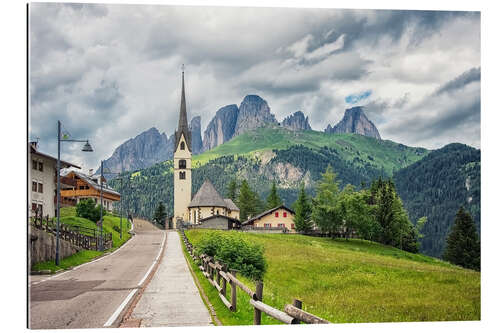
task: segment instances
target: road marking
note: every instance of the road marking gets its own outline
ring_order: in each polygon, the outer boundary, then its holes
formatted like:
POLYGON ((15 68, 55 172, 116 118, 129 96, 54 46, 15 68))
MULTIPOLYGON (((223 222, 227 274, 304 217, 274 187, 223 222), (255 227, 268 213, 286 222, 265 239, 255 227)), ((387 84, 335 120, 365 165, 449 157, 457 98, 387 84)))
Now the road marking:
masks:
POLYGON ((125 299, 115 311, 112 315, 104 325, 104 327, 108 327, 112 325, 117 318, 119 314, 123 311, 124 308, 128 303, 132 297, 137 291, 139 289, 135 289, 131 291, 125 299))
POLYGON ((134 236, 132 236, 126 243, 116 250, 108 254, 103 255, 99 258, 95 260, 85 263, 75 267, 70 270, 67 270, 63 272, 51 276, 45 279, 35 282, 31 283, 31 285, 36 285, 43 282, 47 281, 65 274, 72 271, 76 270, 86 265, 95 263, 101 260, 109 257, 117 253, 122 249, 129 244, 134 236))
MULTIPOLYGON (((125 299, 118 307, 108 320, 106 322, 103 327, 108 327, 112 325, 116 320, 117 318, 121 313, 132 297, 137 291, 138 289, 136 288, 129 293, 125 299)), ((140 288, 144 282, 145 281, 155 265, 157 263, 161 253, 165 244, 166 237, 166 233, 164 230, 163 234, 164 233, 162 244, 156 257, 151 266, 143 277, 138 284, 140 288)))

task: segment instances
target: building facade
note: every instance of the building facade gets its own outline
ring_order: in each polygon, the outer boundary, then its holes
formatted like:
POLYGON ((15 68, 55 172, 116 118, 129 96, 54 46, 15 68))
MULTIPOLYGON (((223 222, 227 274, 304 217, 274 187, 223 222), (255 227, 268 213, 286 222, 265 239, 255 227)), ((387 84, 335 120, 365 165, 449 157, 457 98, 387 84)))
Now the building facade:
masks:
POLYGON ((112 211, 116 202, 120 201, 121 197, 120 193, 107 185, 106 179, 96 175, 86 175, 83 173, 72 170, 61 173, 62 175, 61 179, 65 179, 60 183, 64 183, 64 187, 61 187, 61 206, 74 206, 82 200, 87 199, 92 199, 96 204, 100 204, 101 190, 101 181, 103 182, 102 185, 103 208, 108 211, 112 211))
POLYGON ((269 229, 269 230, 281 228, 282 229, 286 229, 286 232, 296 233, 295 224, 293 220, 295 215, 294 211, 290 209, 283 205, 282 205, 266 211, 242 223, 242 226, 249 229, 253 228, 258 229, 269 229))
POLYGON ((223 199, 210 181, 207 178, 191 201, 188 206, 188 217, 187 221, 191 224, 199 224, 203 220, 213 216, 225 216, 239 221, 239 208, 235 205, 231 199, 223 199))
POLYGON ((173 227, 177 229, 177 221, 186 221, 189 219, 188 206, 191 200, 191 191, 192 187, 191 174, 191 157, 192 153, 191 142, 191 133, 188 126, 184 84, 184 72, 182 72, 182 87, 180 112, 178 128, 175 134, 174 168, 174 204, 173 227))
MULTIPOLYGON (((44 216, 49 216, 49 218, 56 216, 57 170, 57 158, 51 156, 38 151, 38 144, 30 141, 28 149, 29 153, 28 163, 29 197, 28 207, 29 217, 34 216, 36 211, 40 213, 44 216)), ((80 167, 74 164, 67 162, 61 160, 60 168, 74 167, 79 169, 80 167)))

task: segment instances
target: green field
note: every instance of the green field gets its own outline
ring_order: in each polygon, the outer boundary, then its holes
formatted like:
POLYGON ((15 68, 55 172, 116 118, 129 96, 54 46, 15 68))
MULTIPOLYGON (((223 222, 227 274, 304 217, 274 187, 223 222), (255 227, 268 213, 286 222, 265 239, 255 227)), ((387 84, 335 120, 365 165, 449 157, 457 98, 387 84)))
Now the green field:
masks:
MULTIPOLYGON (((82 250, 71 256, 60 260, 59 266, 55 265, 55 261, 48 261, 35 264, 32 268, 31 271, 49 270, 52 272, 62 269, 67 269, 90 261, 106 252, 113 251, 125 243, 131 236, 128 231, 130 230, 125 217, 122 220, 122 239, 120 239, 120 233, 112 228, 113 226, 118 227, 120 226, 120 217, 109 215, 104 217, 103 232, 112 233, 113 244, 113 248, 104 252, 91 250, 82 250)), ((96 229, 96 224, 90 220, 76 216, 76 211, 75 207, 62 207, 61 212, 60 221, 62 224, 96 229)))
MULTIPOLYGON (((283 311, 284 304, 291 303, 294 298, 301 299, 305 310, 335 323, 388 322, 411 321, 455 321, 480 319, 480 273, 458 267, 431 257, 409 253, 390 247, 371 242, 359 240, 336 240, 299 235, 265 234, 244 233, 243 237, 252 243, 264 245, 268 268, 264 280, 264 302, 283 311)), ((234 314, 228 311, 218 297, 217 292, 200 273, 195 266, 195 271, 217 313, 223 325, 252 324, 253 311, 248 302, 248 296, 242 292, 238 292, 238 311, 234 314)), ((205 230, 189 230, 185 233, 195 246, 205 230)), ((270 324, 278 322, 263 315, 263 324, 270 324)), ((246 278, 240 277, 243 282, 254 289, 254 283, 246 278)))
POLYGON ((257 152, 269 151, 275 149, 286 149, 294 145, 302 145, 312 149, 319 149, 324 146, 336 149, 342 158, 348 161, 352 161, 357 158, 360 165, 371 163, 381 168, 392 174, 392 171, 409 165, 419 160, 429 152, 425 149, 405 146, 389 140, 377 140, 373 138, 355 134, 330 134, 313 130, 303 131, 292 131, 278 127, 264 127, 244 133, 221 145, 201 154, 193 156, 193 166, 198 167, 219 156, 238 155, 247 156, 257 152))

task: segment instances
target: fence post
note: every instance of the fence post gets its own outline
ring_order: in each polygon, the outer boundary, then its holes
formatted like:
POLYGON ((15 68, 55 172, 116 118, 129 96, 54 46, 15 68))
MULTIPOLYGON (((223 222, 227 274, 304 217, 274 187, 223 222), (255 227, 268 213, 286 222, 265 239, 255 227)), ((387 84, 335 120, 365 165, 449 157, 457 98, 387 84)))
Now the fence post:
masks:
POLYGON ((216 264, 216 278, 217 284, 220 288, 220 277, 221 279, 220 273, 219 262, 214 263, 216 264))
MULTIPOLYGON (((298 300, 299 299, 294 299, 293 302, 293 306, 294 306, 299 309, 302 309, 302 301, 298 300)), ((300 324, 300 320, 297 319, 297 323, 295 324, 300 324)))
MULTIPOLYGON (((223 278, 222 281, 222 288, 221 292, 224 297, 226 297, 226 282, 227 282, 225 278, 223 278)), ((223 263, 222 266, 222 271, 225 273, 227 273, 227 264, 223 263)))
MULTIPOLYGON (((235 312, 237 311, 237 299, 236 288, 237 288, 236 284, 232 279, 230 283, 231 287, 231 299, 232 311, 235 312)), ((236 277, 236 270, 232 269, 230 271, 232 276, 236 277)))
MULTIPOLYGON (((257 281, 256 284, 256 295, 257 301, 262 301, 263 297, 263 285, 262 281, 257 281)), ((261 311, 256 308, 254 308, 254 325, 261 325, 261 311)))

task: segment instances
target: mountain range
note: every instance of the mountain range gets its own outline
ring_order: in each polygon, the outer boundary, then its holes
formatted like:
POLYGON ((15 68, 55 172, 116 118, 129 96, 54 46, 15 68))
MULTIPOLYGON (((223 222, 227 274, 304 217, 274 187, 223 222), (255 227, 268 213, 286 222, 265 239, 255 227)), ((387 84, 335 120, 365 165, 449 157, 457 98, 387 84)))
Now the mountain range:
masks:
MULTIPOLYGON (((297 111, 286 117, 280 124, 276 119, 267 102, 258 95, 246 95, 238 108, 236 104, 226 105, 218 110, 205 129, 202 140, 201 131, 201 117, 197 116, 191 119, 189 126, 192 133, 192 151, 195 155, 212 149, 243 133, 257 128, 278 126, 295 131, 312 130, 308 119, 302 111, 297 111)), ((133 138, 128 140, 116 148, 112 156, 104 161, 106 168, 115 173, 146 168, 156 163, 173 158, 174 144, 174 135, 169 136, 165 133, 160 134, 156 128, 153 127, 133 138)), ((356 107, 346 110, 343 119, 333 127, 329 124, 324 131, 331 134, 346 133, 354 133, 380 139, 379 132, 373 123, 368 119, 363 111, 363 107, 356 107)), ((113 178, 112 174, 108 174, 107 178, 113 178)), ((101 172, 98 167, 97 172, 101 172)))

